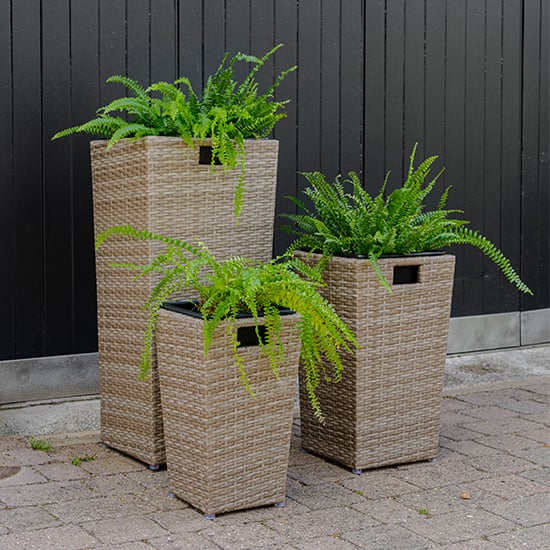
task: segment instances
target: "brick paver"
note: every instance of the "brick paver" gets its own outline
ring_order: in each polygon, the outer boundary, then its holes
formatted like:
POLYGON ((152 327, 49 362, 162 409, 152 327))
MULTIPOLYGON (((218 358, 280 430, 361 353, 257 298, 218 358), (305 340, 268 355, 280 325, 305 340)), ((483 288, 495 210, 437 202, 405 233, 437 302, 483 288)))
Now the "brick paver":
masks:
POLYGON ((286 508, 267 507, 223 514, 211 522, 183 501, 169 497, 167 471, 152 472, 136 460, 99 446, 99 441, 83 441, 71 446, 70 439, 49 453, 31 450, 27 437, 0 437, 0 518, 0 549, 116 549, 123 550, 172 549, 209 550, 222 549, 333 550, 434 548, 454 550, 542 549, 549 546, 550 530, 550 380, 541 377, 540 384, 515 382, 505 387, 484 391, 481 386, 444 398, 440 454, 435 461, 381 468, 355 476, 346 469, 300 450, 298 419, 295 427, 290 457, 286 508), (93 457, 77 465, 71 464, 75 457, 93 457))

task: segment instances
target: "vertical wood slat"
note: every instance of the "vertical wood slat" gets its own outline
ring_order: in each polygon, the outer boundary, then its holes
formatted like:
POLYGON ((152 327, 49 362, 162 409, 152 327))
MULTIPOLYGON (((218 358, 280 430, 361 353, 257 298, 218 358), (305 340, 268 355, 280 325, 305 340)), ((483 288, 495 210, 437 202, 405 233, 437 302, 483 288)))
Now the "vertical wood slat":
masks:
POLYGON ((403 170, 406 171, 407 167, 406 159, 414 144, 418 143, 416 160, 425 159, 424 121, 425 117, 424 108, 425 86, 425 30, 424 26, 425 16, 425 7, 420 3, 405 3, 405 31, 404 36, 405 40, 404 49, 405 53, 404 66, 404 99, 403 122, 403 149, 404 163, 403 170))
MULTIPOLYGON (((73 278, 74 282, 73 307, 75 350, 82 352, 97 350, 97 332, 95 286, 95 279, 91 177, 89 146, 90 138, 82 134, 71 138, 73 148, 72 169, 73 201, 73 236, 74 258, 73 278)), ((71 39, 72 77, 71 88, 73 125, 93 118, 95 111, 100 104, 100 87, 103 82, 104 73, 100 75, 100 53, 98 49, 98 42, 100 34, 99 23, 99 0, 89 0, 84 3, 80 3, 77 10, 73 2, 71 13, 71 39)))
MULTIPOLYGON (((543 211, 545 219, 541 224, 540 231, 543 241, 542 246, 543 260, 541 272, 546 274, 546 282, 550 280, 550 178, 550 6, 548 2, 541 2, 541 53, 540 66, 541 70, 540 87, 541 102, 539 115, 540 131, 539 170, 539 183, 547 195, 543 198, 543 211)), ((546 304, 550 304, 550 284, 546 284, 546 294, 537 300, 539 305, 546 297, 546 304)))
POLYGON ((69 170, 58 170, 71 155, 71 144, 69 140, 52 142, 50 138, 61 128, 71 126, 70 99, 70 67, 69 30, 70 0, 51 0, 42 14, 42 115, 43 119, 42 138, 43 147, 44 217, 44 353, 49 356, 68 354, 74 349, 73 288, 73 253, 72 230, 73 215, 71 174, 69 170))
MULTIPOLYGON (((502 139, 502 100, 501 85, 503 57, 501 44, 502 12, 502 3, 498 0, 487 0, 484 29, 485 43, 485 90, 483 102, 485 134, 483 147, 484 151, 483 192, 483 203, 484 217, 482 230, 484 235, 498 246, 502 246, 500 242, 501 212, 498 201, 501 191, 502 171, 501 173, 502 159, 501 145, 502 139)), ((500 290, 504 287, 499 268, 487 259, 483 260, 482 292, 483 308, 484 313, 492 313, 497 311, 500 298, 500 290)), ((514 212, 509 212, 509 222, 514 219, 514 212)), ((516 217, 516 224, 520 220, 516 217)))
POLYGON ((541 115, 544 111, 548 114, 548 80, 549 76, 548 61, 548 9, 543 10, 544 2, 537 0, 525 0, 523 16, 524 23, 523 46, 523 81, 522 172, 522 271, 536 296, 522 296, 522 309, 533 309, 539 302, 548 303, 550 290, 548 267, 550 257, 548 228, 550 203, 548 176, 545 180, 541 177, 548 162, 548 145, 546 141, 546 152, 542 148, 548 135, 548 115, 545 120, 541 115), (544 57, 547 65, 541 63, 544 57), (541 26, 544 21, 546 26, 541 26))
POLYGON ((391 175, 389 179, 387 189, 391 191, 402 184, 405 151, 403 147, 404 136, 403 129, 405 76, 404 72, 405 54, 405 0, 391 0, 386 3, 386 26, 385 83, 386 87, 385 94, 386 98, 385 105, 385 167, 384 172, 391 171, 391 175))
POLYGON ((202 62, 203 80, 206 84, 207 77, 215 72, 226 49, 225 38, 226 40, 225 25, 224 0, 202 0, 203 4, 203 17, 202 21, 203 29, 202 43, 203 47, 203 57, 202 62))
POLYGON ((100 105, 105 105, 114 99, 120 97, 125 94, 125 89, 119 83, 104 83, 109 76, 125 74, 126 70, 126 30, 126 0, 99 0, 99 35, 98 39, 99 55, 100 105))
MULTIPOLYGON (((249 0, 227 0, 226 4, 225 23, 225 49, 232 55, 239 52, 251 53, 251 25, 250 21, 251 17, 251 8, 249 0)), ((247 67, 242 63, 235 66, 235 75, 238 82, 242 82, 242 79, 246 77, 247 71, 247 67)))
MULTIPOLYGON (((326 0, 321 2, 320 38, 320 55, 322 66, 320 77, 320 161, 318 170, 325 174, 329 181, 342 171, 346 172, 352 169, 351 166, 340 166, 339 159, 341 132, 341 127, 346 127, 347 121, 341 120, 341 114, 344 115, 344 110, 340 109, 341 93, 341 78, 340 71, 344 71, 346 67, 341 45, 343 38, 341 34, 341 2, 326 0)), ((344 128, 344 132, 352 133, 353 121, 349 128, 344 128)), ((352 82, 346 82, 346 86, 352 86, 352 82)))
MULTIPOLYGON (((286 105, 285 111, 287 116, 278 123, 274 130, 274 137, 279 140, 279 158, 277 184, 276 207, 276 213, 293 211, 293 206, 286 196, 298 194, 298 181, 297 166, 297 98, 298 74, 295 70, 287 76, 275 92, 276 98, 292 100, 286 105)), ((275 60, 275 70, 276 74, 298 63, 298 46, 297 42, 298 30, 297 4, 292 0, 278 0, 275 4, 274 28, 277 42, 283 43, 284 47, 277 52, 275 60)), ((292 241, 292 236, 276 228, 286 222, 276 217, 274 237, 274 256, 282 253, 292 241)))
POLYGON ((43 207, 41 121, 41 108, 40 19, 41 13, 39 0, 12 3, 13 91, 13 162, 15 190, 15 207, 17 214, 15 218, 15 286, 14 291, 16 307, 15 330, 17 335, 16 346, 16 357, 44 355, 43 322, 44 317, 43 274, 44 270, 43 253, 43 207))
POLYGON ((202 42, 203 38, 202 31, 202 2, 196 1, 194 2, 186 2, 184 7, 183 2, 178 2, 179 8, 178 33, 179 50, 178 55, 179 59, 178 76, 185 76, 190 79, 192 86, 198 94, 202 88, 202 42))
MULTIPOLYGON (((474 221, 474 226, 483 231, 484 208, 483 201, 483 191, 485 116, 483 99, 485 92, 485 72, 486 66, 484 24, 484 2, 468 2, 466 6, 466 52, 465 99, 466 103, 465 124, 465 145, 464 203, 465 217, 474 221)), ((473 316, 477 304, 482 304, 483 263, 480 253, 473 247, 467 245, 464 249, 465 268, 464 275, 464 294, 470 298, 464 300, 464 314, 473 316)))
MULTIPOLYGON (((339 105, 333 108, 339 107, 341 121, 339 126, 340 144, 340 171, 346 173, 352 170, 362 175, 364 171, 363 144, 365 131, 363 122, 364 100, 364 3, 358 0, 341 0, 341 16, 340 31, 341 53, 340 92, 339 105)), ((332 128, 326 128, 327 133, 333 132, 332 128)))
MULTIPOLYGON (((446 33, 445 114, 445 160, 447 179, 447 184, 453 184, 452 194, 449 203, 449 207, 462 209, 464 205, 465 157, 465 103, 464 84, 466 76, 465 68, 466 64, 465 54, 466 46, 466 0, 452 0, 447 2, 446 33)), ((452 315, 464 311, 464 274, 466 269, 464 257, 464 247, 452 247, 450 251, 456 255, 456 268, 455 282, 453 290, 452 315)))
MULTIPOLYGON (((177 37, 176 35, 177 17, 176 3, 172 0, 154 0, 151 4, 151 28, 150 45, 151 67, 151 78, 152 82, 164 81, 172 82, 180 75, 177 74, 177 37)), ((132 10, 132 0, 128 0, 128 11, 132 10)))
MULTIPOLYGON (((502 33, 507 39, 502 41, 502 112, 501 125, 502 139, 501 162, 501 184, 499 202, 501 212, 500 229, 500 245, 518 270, 521 266, 520 258, 521 182, 520 169, 521 154, 520 150, 521 122, 521 73, 522 61, 521 57, 522 41, 522 0, 513 0, 502 3, 502 33)), ((502 311, 513 311, 519 309, 520 299, 516 289, 511 285, 504 283, 498 304, 502 311)))
MULTIPOLYGON (((321 163, 320 155, 321 131, 321 20, 322 16, 320 3, 314 0, 306 0, 298 3, 297 33, 299 40, 297 46, 297 62, 298 68, 296 97, 297 107, 296 134, 297 143, 296 164, 295 170, 299 172, 308 172, 318 170, 321 163)), ((296 195, 301 198, 307 183, 303 176, 299 176, 297 182, 296 195)))
POLYGON ((3 181, 0 187, 0 246, 2 250, 3 260, 0 264, 0 302, 3 306, 0 310, 0 332, 3 336, 0 340, 0 360, 13 358, 15 354, 16 335, 15 330, 15 227, 13 221, 15 209, 15 184, 13 170, 13 136, 12 117, 13 111, 12 100, 12 73, 13 69, 11 49, 12 37, 11 17, 12 1, 0 3, 0 74, 4 75, 0 88, 0 105, 6 109, 6 116, 2 118, 0 126, 0 146, 4 152, 0 157, 0 173, 3 181))
MULTIPOLYGON (((250 43, 249 50, 246 51, 256 56, 261 57, 274 46, 277 42, 274 35, 274 0, 265 0, 261 3, 255 2, 250 2, 250 31, 249 29, 250 43)), ((256 79, 259 84, 260 93, 266 90, 272 85, 274 76, 274 57, 272 57, 256 75, 256 79)))
MULTIPOLYGON (((320 122, 321 98, 320 92, 321 86, 321 32, 321 12, 320 3, 314 0, 304 0, 298 3, 299 10, 298 17, 298 90, 297 94, 298 110, 297 130, 298 140, 298 148, 297 169, 302 172, 317 170, 320 165, 320 156, 321 126, 320 122)), ((300 178, 298 182, 299 193, 306 187, 304 178, 300 178)))
MULTIPOLYGON (((268 41, 268 46, 263 50, 251 47, 252 37, 251 14, 252 8, 250 0, 226 0, 225 17, 225 50, 232 56, 238 52, 258 55, 269 50, 273 46, 272 39, 273 41, 272 33, 268 32, 264 32, 268 41)), ((234 65, 235 80, 240 83, 244 80, 250 68, 248 64, 240 62, 234 65)))
MULTIPOLYGON (((250 2, 248 12, 249 18, 246 17, 247 11, 243 8, 240 13, 244 13, 242 24, 248 24, 248 33, 249 43, 248 48, 241 51, 260 57, 276 45, 280 43, 285 43, 289 40, 282 40, 276 36, 277 17, 276 12, 278 0, 266 0, 262 2, 250 2)), ((294 50, 293 39, 289 43, 280 48, 256 75, 256 79, 259 84, 259 92, 264 93, 272 84, 276 76, 283 70, 296 64, 295 57, 289 57, 294 50), (281 65, 281 60, 290 59, 285 65, 281 65)), ((279 185, 285 171, 279 172, 280 161, 281 155, 285 153, 284 146, 279 142, 279 158, 275 209, 282 193, 279 185)), ((281 230, 274 230, 274 239, 272 245, 273 254, 281 253, 284 249, 281 243, 281 230)), ((285 140, 284 128, 281 128, 282 133, 272 132, 272 137, 280 139, 281 134, 285 140)), ((230 29, 227 28, 227 40, 235 40, 235 37, 231 38, 230 29)), ((277 97, 283 97, 280 92, 285 90, 285 87, 276 91, 277 97)), ((287 111, 292 118, 294 105, 287 111)), ((278 227, 278 220, 275 218, 275 226, 278 227)), ((294 93, 284 98, 292 97, 294 93)), ((282 121, 281 125, 289 121, 282 121)), ((281 6, 282 11, 286 6, 281 6)), ((285 244, 289 245, 288 240, 285 244)))
POLYGON ((384 103, 385 91, 385 37, 386 33, 385 22, 385 0, 375 0, 365 3, 365 29, 364 33, 365 55, 364 146, 364 186, 370 192, 376 192, 384 178, 385 166, 381 159, 384 159, 386 130, 385 129, 385 107, 384 103))
MULTIPOLYGON (((439 0, 426 0, 425 17, 425 80, 423 100, 424 104, 424 134, 422 139, 426 156, 438 155, 440 159, 440 165, 445 165, 445 85, 446 61, 446 37, 445 33, 446 13, 446 3, 439 0)), ((439 189, 444 189, 446 185, 446 173, 442 173, 439 180, 439 189)))
POLYGON ((127 4, 126 10, 127 26, 127 63, 126 72, 128 77, 138 81, 141 85, 146 86, 152 82, 151 75, 151 55, 149 46, 151 39, 151 27, 150 0, 131 0, 131 10, 127 4))

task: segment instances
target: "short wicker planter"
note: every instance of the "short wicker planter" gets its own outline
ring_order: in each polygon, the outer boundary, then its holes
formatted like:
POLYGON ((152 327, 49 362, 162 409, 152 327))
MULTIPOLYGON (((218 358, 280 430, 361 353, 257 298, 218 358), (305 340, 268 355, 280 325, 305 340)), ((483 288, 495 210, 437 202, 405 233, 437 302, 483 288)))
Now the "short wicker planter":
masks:
MULTIPOLYGON (((276 380, 258 345, 251 345, 240 349, 256 398, 252 398, 242 385, 231 352, 223 324, 216 329, 208 356, 203 355, 203 319, 161 308, 157 327, 157 352, 166 443, 169 488, 174 494, 211 517, 218 513, 284 502, 300 347, 295 314, 281 316, 285 360, 279 371, 280 379, 276 380)), ((238 329, 255 326, 253 318, 236 319, 238 329)))
MULTIPOLYGON (((365 259, 333 257, 324 276, 327 286, 323 291, 340 316, 357 335, 359 347, 356 356, 346 356, 343 378, 339 384, 322 384, 318 393, 326 420, 323 426, 313 418, 302 383, 300 390, 301 424, 301 442, 303 448, 351 468, 358 473, 363 469, 429 459, 438 455, 442 389, 455 260, 451 255, 413 256, 381 259, 379 263, 386 278, 390 283, 395 279, 402 282, 392 285, 392 294, 381 286, 369 261, 365 259)), ((320 256, 312 254, 312 260, 316 262, 320 256)))
MULTIPOLYGON (((184 240, 201 239, 220 260, 247 251, 247 255, 265 261, 271 259, 273 232, 278 148, 276 140, 247 140, 245 146, 246 161, 244 206, 240 218, 240 226, 235 224, 233 198, 241 168, 230 171, 200 163, 200 146, 189 147, 180 138, 162 137, 146 137, 138 139, 123 140, 107 151, 105 141, 93 141, 91 146, 95 234, 115 225, 130 224, 137 228, 184 240)), ((140 310, 157 280, 153 277, 134 280, 132 274, 109 266, 110 261, 144 264, 150 262, 158 250, 155 243, 128 243, 111 238, 96 254, 101 408, 101 436, 104 443, 148 463, 153 468, 166 462, 157 372, 155 363, 149 381, 142 381, 137 378, 141 344, 148 316, 140 310)))

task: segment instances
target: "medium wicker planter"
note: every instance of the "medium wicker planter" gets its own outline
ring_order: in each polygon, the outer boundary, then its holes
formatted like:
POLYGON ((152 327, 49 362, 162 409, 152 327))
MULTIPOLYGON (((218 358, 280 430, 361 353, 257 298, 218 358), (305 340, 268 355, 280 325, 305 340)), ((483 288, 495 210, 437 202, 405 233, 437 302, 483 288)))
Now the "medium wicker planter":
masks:
MULTIPOLYGON (((199 317, 160 309, 157 333, 157 351, 166 442, 169 487, 174 494, 211 517, 218 513, 270 504, 282 503, 285 499, 287 471, 300 346, 295 314, 281 316, 285 362, 279 369, 279 380, 275 379, 268 360, 261 352, 258 344, 239 348, 256 397, 252 398, 242 386, 223 324, 216 329, 208 356, 203 355, 203 320, 199 317)), ((254 320, 250 317, 235 320, 239 329, 254 326, 254 320)))
MULTIPOLYGON (((442 388, 454 271, 454 255, 428 255, 380 259, 380 267, 390 284, 395 274, 398 284, 393 284, 391 294, 381 286, 369 261, 364 259, 333 257, 324 276, 328 286, 322 290, 340 316, 357 335, 359 346, 356 356, 344 356, 345 369, 342 381, 337 384, 322 384, 318 392, 326 422, 323 426, 316 421, 307 402, 304 384, 300 383, 301 435, 303 448, 351 468, 358 473, 363 469, 429 459, 438 455, 442 388)), ((313 254, 311 259, 316 262, 320 256, 313 254)))
MULTIPOLYGON (((246 251, 249 256, 265 261, 271 259, 272 251, 278 146, 276 140, 247 140, 245 144, 246 161, 244 206, 240 218, 240 226, 235 224, 233 199, 241 167, 228 171, 220 166, 199 163, 200 147, 189 147, 180 138, 160 137, 146 137, 138 139, 123 140, 107 151, 105 141, 93 141, 91 147, 95 235, 111 226, 129 224, 137 228, 188 241, 201 239, 220 260, 246 251)), ((132 273, 108 266, 110 261, 146 264, 160 251, 158 243, 138 242, 130 244, 115 238, 105 243, 96 254, 101 410, 101 436, 104 443, 148 463, 153 468, 166 462, 157 369, 154 363, 150 379, 144 382, 138 379, 138 365, 147 316, 141 309, 157 280, 153 276, 134 280, 132 273)))

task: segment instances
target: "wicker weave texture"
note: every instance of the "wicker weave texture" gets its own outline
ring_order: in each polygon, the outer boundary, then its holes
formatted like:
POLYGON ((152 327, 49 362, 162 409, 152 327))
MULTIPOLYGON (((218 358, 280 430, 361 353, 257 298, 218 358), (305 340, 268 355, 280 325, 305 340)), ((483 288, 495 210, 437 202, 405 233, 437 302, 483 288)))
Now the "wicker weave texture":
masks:
POLYGON ((331 260, 324 277, 328 285, 323 291, 338 313, 356 334, 359 342, 359 350, 355 356, 344 355, 345 371, 340 384, 323 384, 318 394, 327 421, 323 427, 315 420, 308 405, 304 384, 300 383, 302 447, 354 469, 363 469, 432 458, 438 454, 442 389, 454 271, 454 255, 383 258, 379 263, 386 280, 392 282, 394 266, 418 266, 418 283, 393 285, 391 294, 381 286, 368 260, 336 257, 331 260))
MULTIPOLYGON (((207 514, 213 514, 281 502, 285 499, 287 470, 299 358, 299 342, 295 315, 282 316, 282 338, 286 359, 279 370, 279 380, 275 379, 268 361, 257 346, 239 348, 256 397, 252 398, 242 386, 223 324, 215 331, 208 357, 203 356, 203 323, 201 319, 161 309, 157 334, 158 358, 170 489, 179 497, 207 514)), ((237 326, 251 326, 255 322, 250 319, 237 319, 237 326)))
MULTIPOLYGON (((107 151, 105 141, 93 141, 91 147, 95 234, 113 225, 130 224, 137 228, 188 241, 201 239, 220 260, 239 253, 265 260, 271 259, 274 218, 278 142, 273 140, 247 140, 245 146, 246 162, 244 203, 239 226, 235 225, 234 194, 241 168, 226 172, 222 166, 199 165, 199 146, 189 147, 179 138, 146 137, 136 140, 123 140, 107 151)), ((141 381, 137 377, 141 345, 146 325, 146 316, 141 309, 156 281, 152 276, 136 280, 130 272, 108 266, 109 262, 148 263, 161 249, 159 243, 135 242, 114 238, 103 245, 96 254, 102 441, 151 465, 163 464, 165 460, 164 439, 156 363, 149 381, 141 381)))

